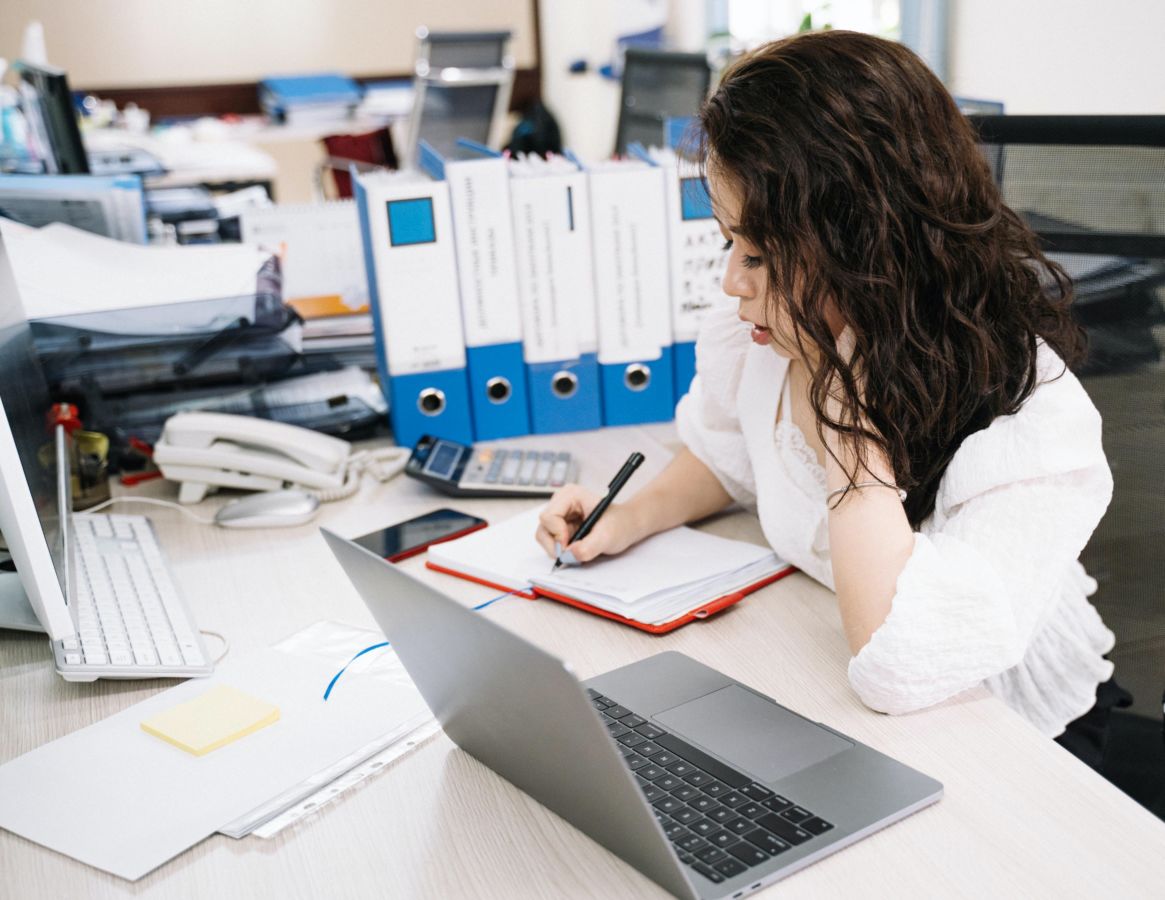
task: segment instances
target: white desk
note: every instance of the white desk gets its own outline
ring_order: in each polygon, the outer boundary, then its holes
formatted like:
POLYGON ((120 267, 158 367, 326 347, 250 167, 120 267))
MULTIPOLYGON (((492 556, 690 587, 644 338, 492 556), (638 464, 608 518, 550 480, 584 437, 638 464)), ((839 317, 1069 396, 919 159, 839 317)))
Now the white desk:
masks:
MULTIPOLYGON (((845 672, 848 656, 833 595, 800 574, 764 589, 724 614, 657 638, 554 603, 507 599, 481 613, 570 661, 584 678, 663 650, 679 650, 944 782, 946 796, 937 804, 793 876, 767 893, 783 897, 1159 897, 1165 884, 1165 826, 979 688, 922 713, 892 718, 864 709, 848 687, 845 672)), ((654 884, 439 736, 347 796, 270 840, 212 837, 133 886, 0 831, 0 897, 167 897, 661 897, 654 884)), ((199 626, 228 635, 234 655, 267 644, 325 617, 374 628, 370 617, 312 525, 264 533, 228 532, 191 523, 166 510, 150 511, 199 626)), ((0 762, 129 706, 165 686, 164 682, 65 683, 53 672, 43 636, 0 633, 0 762)), ((327 506, 316 523, 353 536, 445 504, 499 520, 529 505, 529 501, 448 501, 403 478, 384 486, 367 481, 356 498, 327 506)), ((542 440, 541 444, 567 444, 586 461, 582 481, 601 486, 631 449, 643 449, 653 469, 663 462, 649 435, 672 441, 670 428, 622 429, 542 440)), ((403 564, 468 603, 490 598, 491 590, 424 570, 418 558, 403 564)), ((756 520, 740 512, 709 523, 717 533, 761 540, 756 520)), ((138 490, 173 497, 174 487, 153 481, 138 490)))

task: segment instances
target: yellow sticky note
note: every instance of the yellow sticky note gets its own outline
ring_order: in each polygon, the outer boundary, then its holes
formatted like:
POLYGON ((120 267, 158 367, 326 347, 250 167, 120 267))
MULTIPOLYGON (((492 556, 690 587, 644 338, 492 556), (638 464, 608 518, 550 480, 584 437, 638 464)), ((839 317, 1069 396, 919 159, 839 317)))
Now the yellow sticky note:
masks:
POLYGON ((193 699, 177 705, 141 722, 142 730, 197 756, 201 756, 257 731, 277 721, 280 716, 279 708, 226 685, 219 685, 193 699))

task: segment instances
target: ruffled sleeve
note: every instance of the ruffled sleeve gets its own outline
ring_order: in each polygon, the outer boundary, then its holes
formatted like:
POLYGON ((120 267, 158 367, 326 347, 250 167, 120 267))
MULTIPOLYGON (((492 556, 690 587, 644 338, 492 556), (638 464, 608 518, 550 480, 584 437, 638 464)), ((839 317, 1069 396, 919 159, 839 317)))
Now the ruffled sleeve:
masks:
POLYGON ((889 713, 902 713, 932 705, 1017 665, 1059 598, 1062 582, 1073 573, 1078 557, 1104 513, 1112 496, 1112 479, 1101 445, 1101 418, 1077 380, 1063 369, 1054 353, 1042 349, 1042 383, 1015 415, 1002 417, 963 442, 941 483, 934 516, 916 537, 913 552, 898 579, 890 614, 848 666, 851 684, 866 706, 889 713))
POLYGON ((749 339, 732 306, 727 304, 711 312, 703 322, 696 343, 696 374, 687 393, 676 408, 676 422, 678 433, 685 446, 713 472, 728 494, 737 502, 747 506, 754 506, 756 494, 755 481, 737 411, 737 396, 749 339))

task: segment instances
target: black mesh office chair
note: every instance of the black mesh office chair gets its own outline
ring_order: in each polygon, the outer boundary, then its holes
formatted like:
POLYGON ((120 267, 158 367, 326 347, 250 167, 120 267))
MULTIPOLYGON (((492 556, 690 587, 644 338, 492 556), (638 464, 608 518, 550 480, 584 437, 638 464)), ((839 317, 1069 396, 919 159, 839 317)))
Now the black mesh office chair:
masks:
POLYGON ((620 109, 616 136, 615 155, 624 155, 629 144, 637 142, 649 146, 663 146, 665 119, 694 116, 707 95, 710 87, 711 72, 706 56, 700 53, 687 53, 628 47, 625 52, 620 109))
POLYGON ((1115 713, 1105 775, 1165 818, 1165 751, 1162 744, 1162 692, 1165 687, 1165 423, 1165 116, 983 116, 971 116, 1007 203, 1039 233, 1050 256, 1062 264, 1075 282, 1075 314, 1089 335, 1089 354, 1078 374, 1104 419, 1104 442, 1115 483, 1112 504, 1081 558, 1100 586, 1092 600, 1118 640, 1110 656, 1116 666, 1115 678, 1136 697, 1132 709, 1115 713))

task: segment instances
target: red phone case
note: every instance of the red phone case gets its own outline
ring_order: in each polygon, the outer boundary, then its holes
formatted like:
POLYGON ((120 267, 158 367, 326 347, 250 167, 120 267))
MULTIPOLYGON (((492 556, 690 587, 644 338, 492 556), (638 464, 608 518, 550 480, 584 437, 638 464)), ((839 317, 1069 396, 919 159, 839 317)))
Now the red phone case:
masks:
POLYGON ((386 558, 388 562, 395 563, 421 553, 436 544, 453 540, 487 527, 488 523, 483 520, 466 528, 435 539, 386 558))

